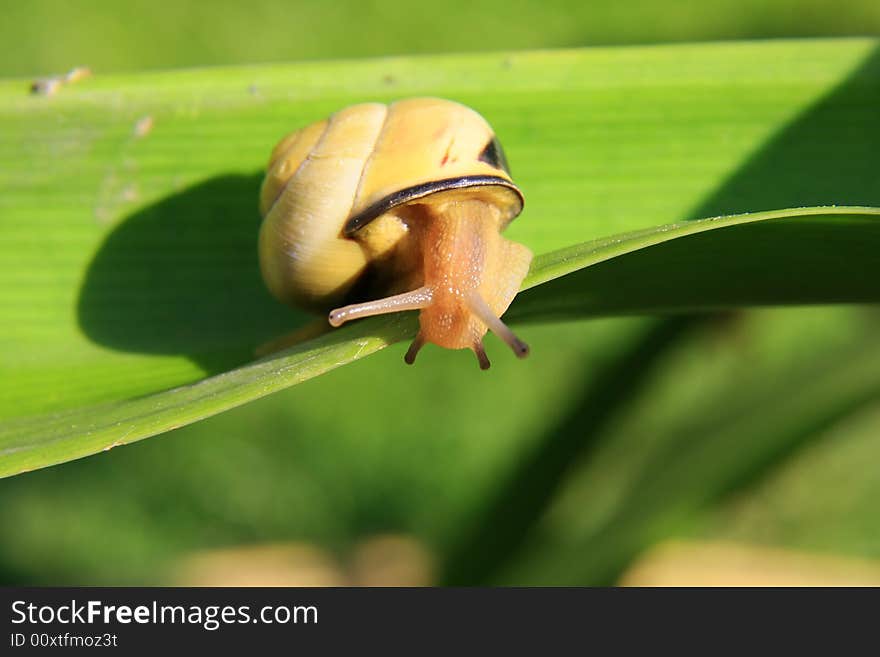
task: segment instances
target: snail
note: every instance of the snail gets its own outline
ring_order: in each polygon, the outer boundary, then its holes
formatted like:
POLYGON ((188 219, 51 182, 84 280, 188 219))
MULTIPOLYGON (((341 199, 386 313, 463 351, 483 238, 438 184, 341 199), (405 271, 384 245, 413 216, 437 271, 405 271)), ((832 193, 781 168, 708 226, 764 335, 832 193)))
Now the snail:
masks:
POLYGON ((533 254, 524 246, 501 237, 501 233, 523 208, 523 195, 512 181, 502 148, 486 120, 474 110, 455 102, 434 98, 410 98, 386 105, 377 103, 353 105, 281 139, 272 152, 260 193, 259 259, 262 275, 270 292, 283 303, 328 314, 329 323, 335 327, 357 318, 419 309, 419 331, 404 358, 411 365, 422 346, 428 342, 452 349, 472 349, 482 370, 490 366, 482 341, 489 329, 510 346, 518 358, 528 355, 528 347, 499 319, 514 298, 528 270, 533 254))

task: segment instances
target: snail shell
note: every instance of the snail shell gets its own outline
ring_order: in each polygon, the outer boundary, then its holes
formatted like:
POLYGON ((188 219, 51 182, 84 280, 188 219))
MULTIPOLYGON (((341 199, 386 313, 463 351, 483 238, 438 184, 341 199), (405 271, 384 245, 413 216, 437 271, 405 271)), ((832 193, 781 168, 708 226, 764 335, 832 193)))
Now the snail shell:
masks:
POLYGON ((507 342, 520 357, 529 350, 500 320, 527 273, 532 255, 526 247, 502 238, 501 231, 523 210, 523 196, 512 180, 502 149, 489 124, 477 112, 453 101, 431 98, 412 98, 386 105, 373 103, 352 106, 283 138, 272 152, 260 196, 262 222, 259 238, 260 268, 269 291, 284 303, 322 312, 330 311, 329 320, 334 327, 358 317, 416 309, 420 310, 420 330, 405 359, 411 363, 425 341, 454 349, 471 348, 484 369, 489 366, 481 340, 489 328, 507 342))

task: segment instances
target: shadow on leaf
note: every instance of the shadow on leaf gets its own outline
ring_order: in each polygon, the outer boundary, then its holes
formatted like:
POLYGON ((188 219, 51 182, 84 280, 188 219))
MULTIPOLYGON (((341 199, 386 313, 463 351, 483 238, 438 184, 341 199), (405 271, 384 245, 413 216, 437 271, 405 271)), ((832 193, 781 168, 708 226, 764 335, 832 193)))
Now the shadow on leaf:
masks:
POLYGON ((88 269, 78 303, 79 323, 86 335, 95 342, 122 351, 187 355, 211 373, 220 372, 252 359, 257 345, 304 325, 311 317, 280 305, 265 289, 258 267, 256 243, 260 218, 256 206, 262 174, 218 176, 169 196, 127 217, 109 234, 88 269))

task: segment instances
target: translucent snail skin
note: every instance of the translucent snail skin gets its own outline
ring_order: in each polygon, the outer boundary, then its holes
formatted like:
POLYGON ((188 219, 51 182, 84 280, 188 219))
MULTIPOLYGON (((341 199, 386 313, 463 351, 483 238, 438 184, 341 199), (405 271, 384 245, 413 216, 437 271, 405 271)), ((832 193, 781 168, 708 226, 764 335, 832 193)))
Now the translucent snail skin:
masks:
POLYGON ((283 138, 272 152, 259 198, 263 221, 258 239, 261 273, 270 292, 284 303, 328 314, 329 324, 336 326, 360 317, 419 309, 420 330, 404 358, 410 364, 427 341, 451 349, 473 349, 482 370, 489 367, 482 338, 490 329, 523 358, 529 349, 501 320, 526 275, 533 254, 524 246, 501 237, 502 230, 523 210, 523 195, 512 181, 503 152, 489 124, 476 111, 452 101, 433 98, 412 98, 386 105, 374 103, 351 106, 283 138))

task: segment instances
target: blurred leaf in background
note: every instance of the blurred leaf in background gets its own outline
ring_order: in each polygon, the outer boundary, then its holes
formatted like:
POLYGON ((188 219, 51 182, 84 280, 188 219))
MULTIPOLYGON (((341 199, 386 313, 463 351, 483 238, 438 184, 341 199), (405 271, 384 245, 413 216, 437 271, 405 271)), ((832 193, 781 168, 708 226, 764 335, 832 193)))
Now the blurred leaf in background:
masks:
MULTIPOLYGON (((0 482, 0 578, 7 584, 114 584, 186 581, 180 570, 206 549, 295 542, 332 563, 355 563, 363 544, 387 535, 408 537, 436 567, 435 582, 592 584, 615 582, 642 551, 670 537, 731 540, 880 559, 880 469, 877 313, 865 308, 755 310, 715 319, 612 319, 527 327, 535 356, 526 362, 498 358, 489 381, 464 355, 427 351, 416 370, 403 369, 397 347, 292 389, 146 443, 0 482)), ((776 57, 741 80, 723 48, 692 64, 695 83, 681 97, 643 81, 603 78, 601 58, 588 81, 552 79, 558 88, 516 114, 504 114, 500 124, 518 176, 548 223, 518 221, 516 239, 556 249, 546 227, 596 218, 583 239, 621 232, 637 217, 645 226, 718 214, 830 203, 880 205, 880 128, 873 108, 880 106, 880 71, 875 45, 820 49, 804 61, 789 50, 790 63, 776 57), (563 120, 571 97, 587 98, 592 111, 578 118, 577 142, 538 124, 563 120), (773 73, 789 66, 800 74, 788 80, 773 73), (570 157, 546 162, 547 148, 570 157), (733 80, 720 99, 717 81, 733 80)), ((876 2, 748 2, 683 3, 575 3, 550 12, 544 2, 444 5, 444 12, 415 17, 399 3, 180 3, 158 10, 155 3, 9 3, 0 32, 0 65, 6 77, 54 73, 82 63, 102 71, 349 56, 722 39, 878 34, 880 11, 876 2)), ((289 128, 291 107, 280 104, 253 140, 232 139, 220 163, 239 157, 236 180, 251 187, 267 143, 289 128)), ((154 157, 193 128, 183 116, 173 133, 156 141, 154 157)), ((224 136, 223 116, 200 116, 201 135, 224 136)), ((327 99, 294 109, 297 117, 335 109, 327 99)), ((510 105, 513 93, 480 106, 489 117, 510 105)), ((197 155, 178 165, 197 178, 203 164, 197 155)), ((157 370, 153 381, 126 380, 126 386, 150 386, 172 375, 157 370)), ((138 116, 119 116, 115 129, 128 131, 138 116)), ((214 365, 204 361, 187 364, 192 377, 214 365)), ((481 93, 458 80, 464 102, 481 93)), ((169 372, 179 377, 181 363, 169 357, 169 372)), ((116 141, 97 142, 109 153, 116 141)))
POLYGON ((430 11, 419 12, 400 0, 341 1, 225 0, 183 0, 159 6, 146 0, 88 0, 74 3, 57 0, 31 0, 25 3, 3 2, 4 21, 0 25, 0 76, 23 76, 56 73, 84 63, 101 72, 189 67, 210 65, 445 52, 464 52, 695 41, 830 36, 869 35, 880 33, 880 8, 874 0, 845 0, 831 4, 825 0, 706 0, 696 6, 690 0, 634 0, 624 3, 614 0, 558 0, 550 3, 533 0, 448 0, 430 11))

